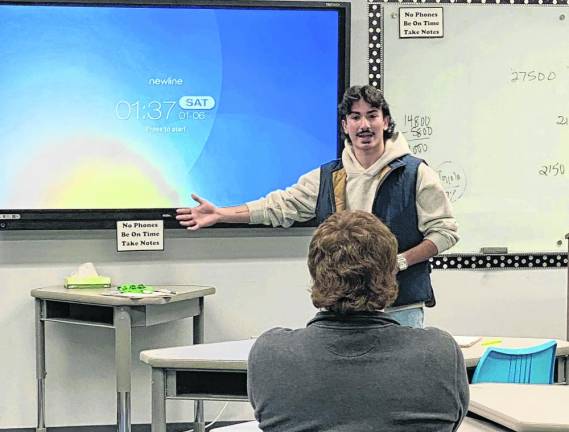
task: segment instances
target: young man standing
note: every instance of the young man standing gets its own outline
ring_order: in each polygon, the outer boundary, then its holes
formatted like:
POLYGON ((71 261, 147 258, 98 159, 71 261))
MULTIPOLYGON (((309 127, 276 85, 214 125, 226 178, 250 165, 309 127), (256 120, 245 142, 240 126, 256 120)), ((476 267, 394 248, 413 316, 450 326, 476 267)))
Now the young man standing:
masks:
POLYGON ((363 210, 373 213, 389 227, 399 241, 398 268, 399 295, 389 312, 402 324, 422 328, 424 320, 423 306, 434 306, 435 300, 431 284, 429 259, 453 246, 458 240, 457 225, 449 202, 436 173, 421 160, 411 155, 409 147, 403 135, 397 132, 387 103, 379 89, 369 86, 354 86, 347 90, 339 107, 342 130, 345 137, 345 145, 341 159, 330 162, 302 176, 296 184, 283 190, 273 191, 263 198, 237 207, 219 208, 197 196, 192 197, 200 204, 194 208, 179 209, 177 217, 181 225, 194 230, 221 222, 263 224, 288 227, 296 221, 301 222, 316 218, 319 223, 335 212, 342 210, 363 210))

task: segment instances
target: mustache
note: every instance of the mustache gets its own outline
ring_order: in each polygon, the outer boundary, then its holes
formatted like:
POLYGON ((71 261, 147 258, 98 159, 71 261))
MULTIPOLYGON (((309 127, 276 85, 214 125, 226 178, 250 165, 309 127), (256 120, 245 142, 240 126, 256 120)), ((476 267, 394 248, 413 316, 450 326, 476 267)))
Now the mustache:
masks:
POLYGON ((369 135, 369 134, 374 135, 374 132, 370 129, 365 129, 357 132, 356 136, 369 135))

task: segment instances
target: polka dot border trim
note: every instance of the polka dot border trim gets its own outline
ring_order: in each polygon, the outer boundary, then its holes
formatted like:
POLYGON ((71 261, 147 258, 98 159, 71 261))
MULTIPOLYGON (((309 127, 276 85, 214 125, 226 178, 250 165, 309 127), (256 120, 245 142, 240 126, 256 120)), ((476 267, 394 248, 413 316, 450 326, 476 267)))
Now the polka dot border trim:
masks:
POLYGON ((525 269, 564 268, 568 267, 568 255, 559 253, 547 253, 541 254, 531 253, 523 254, 493 255, 484 255, 480 254, 468 255, 467 254, 441 255, 434 257, 430 260, 433 269, 478 270, 500 270, 525 269))

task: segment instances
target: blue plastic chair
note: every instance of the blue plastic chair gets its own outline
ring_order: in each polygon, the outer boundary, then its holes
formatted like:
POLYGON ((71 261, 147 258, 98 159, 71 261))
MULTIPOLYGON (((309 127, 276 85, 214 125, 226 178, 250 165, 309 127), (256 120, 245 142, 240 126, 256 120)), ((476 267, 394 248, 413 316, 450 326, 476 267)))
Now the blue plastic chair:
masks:
POLYGON ((553 340, 537 346, 517 349, 513 348, 502 348, 490 347, 485 351, 478 364, 473 376, 472 383, 490 382, 505 383, 538 384, 552 384, 553 380, 555 357, 557 343, 553 340))

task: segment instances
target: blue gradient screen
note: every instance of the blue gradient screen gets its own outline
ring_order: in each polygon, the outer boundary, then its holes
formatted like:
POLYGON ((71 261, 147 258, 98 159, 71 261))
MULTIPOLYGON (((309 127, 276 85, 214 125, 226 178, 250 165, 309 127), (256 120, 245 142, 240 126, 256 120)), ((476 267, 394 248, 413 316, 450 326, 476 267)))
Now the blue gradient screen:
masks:
POLYGON ((243 203, 296 182, 300 175, 337 156, 337 123, 339 44, 338 10, 324 10, 81 6, 1 5, 0 18, 0 209, 95 209, 180 207, 192 204, 190 193, 196 193, 221 206, 243 203))

